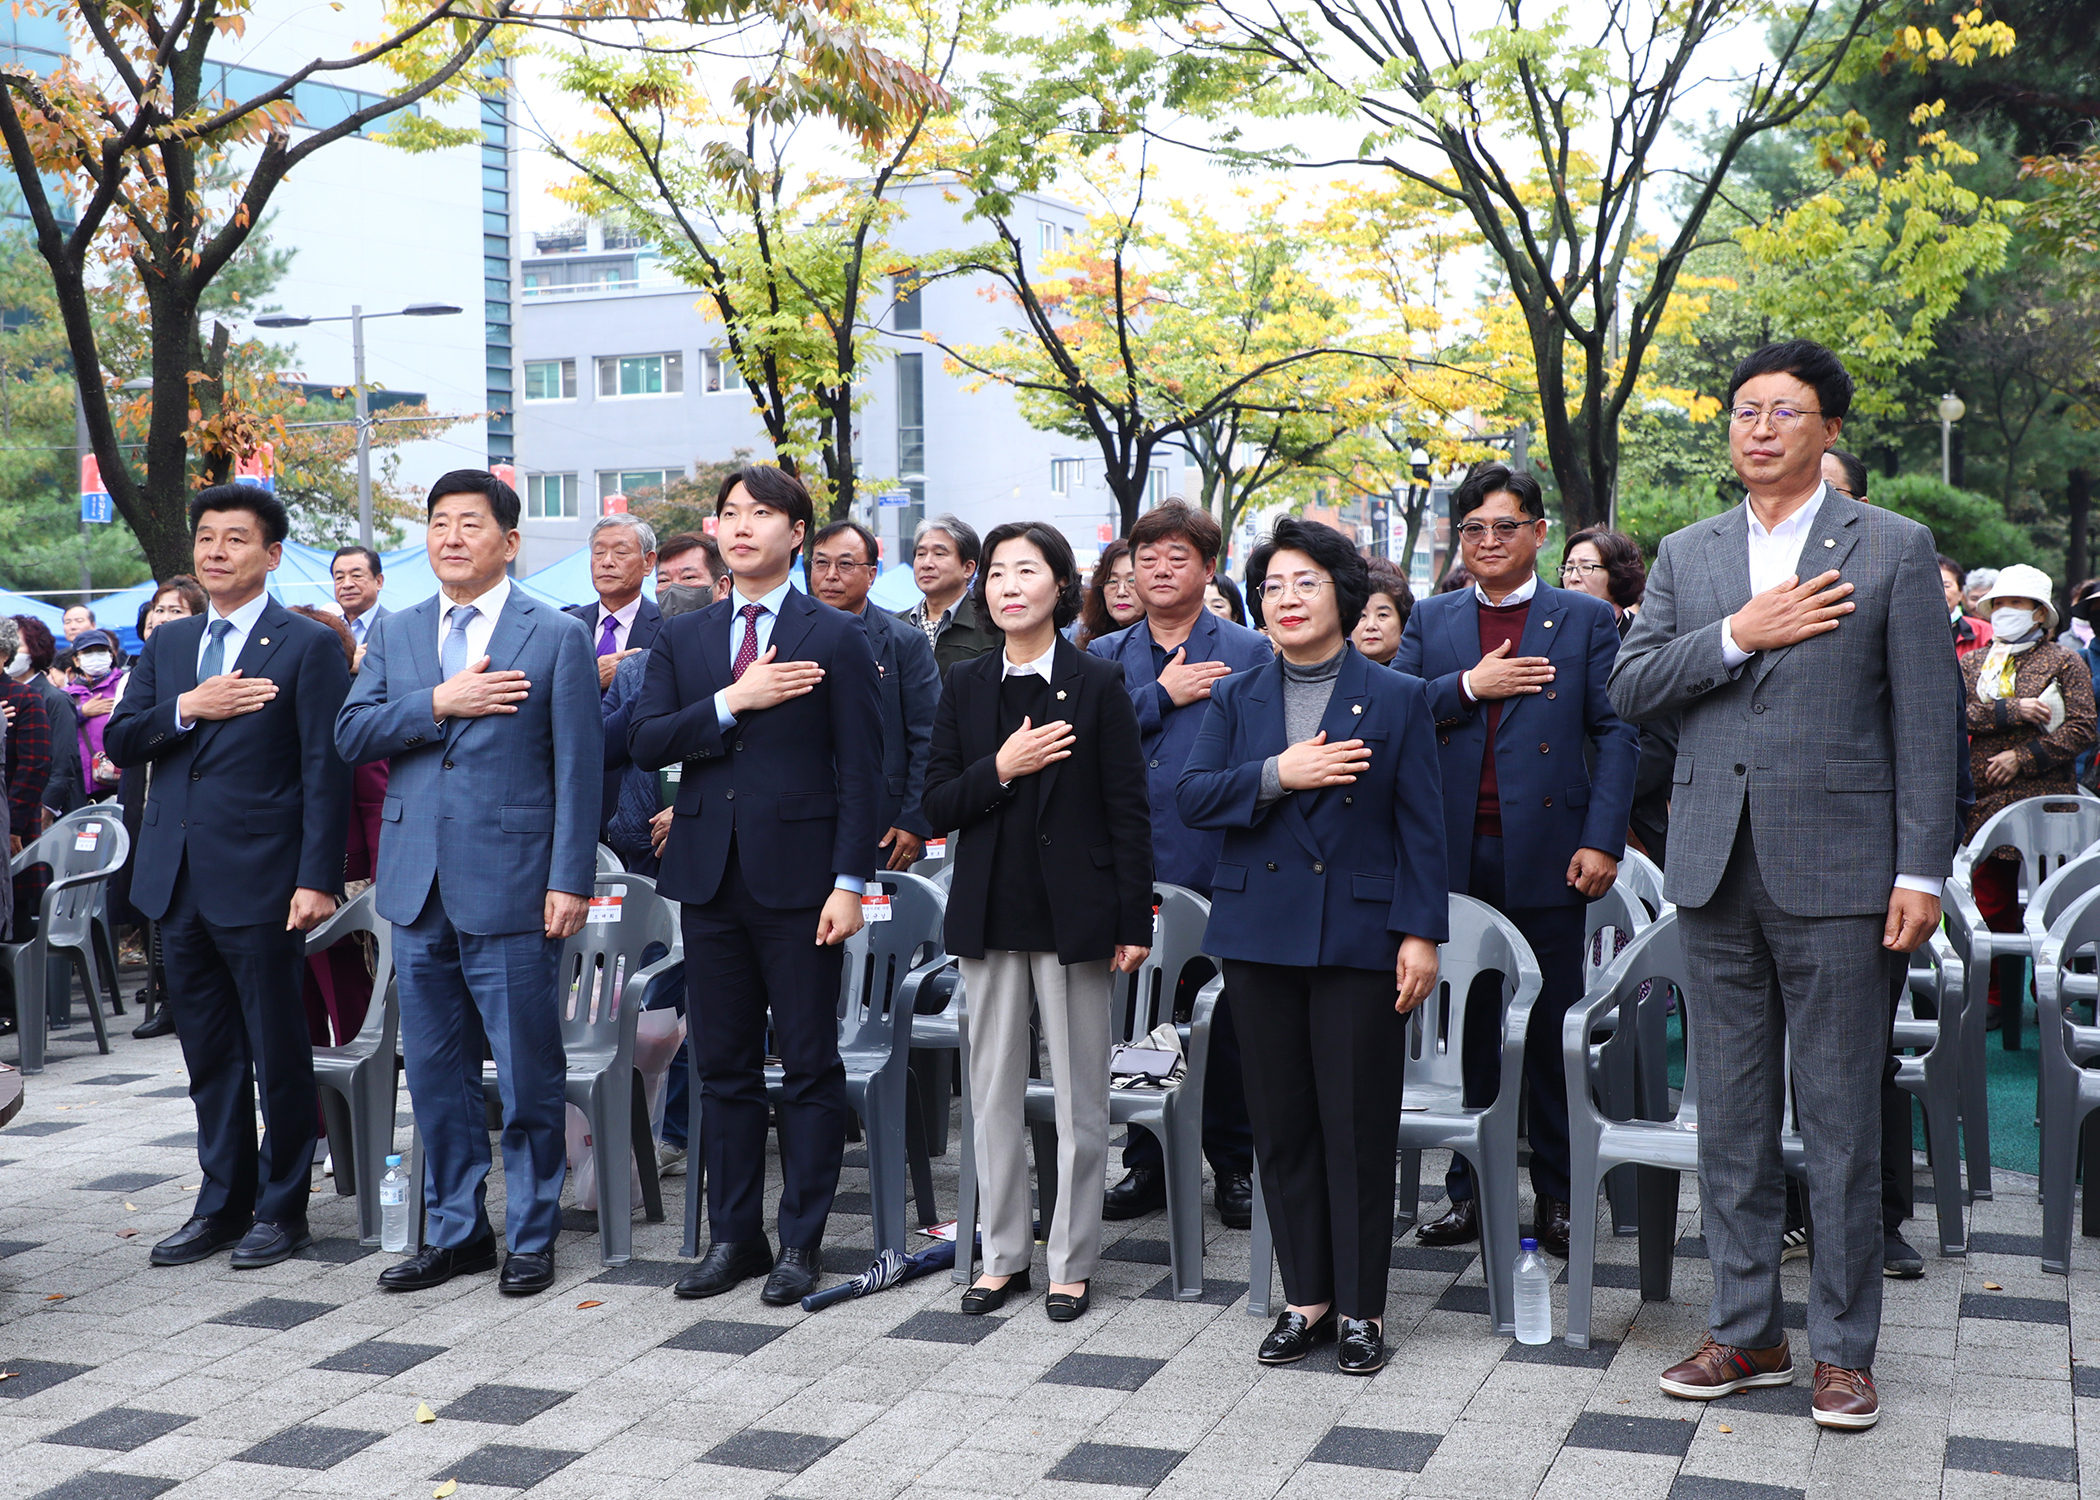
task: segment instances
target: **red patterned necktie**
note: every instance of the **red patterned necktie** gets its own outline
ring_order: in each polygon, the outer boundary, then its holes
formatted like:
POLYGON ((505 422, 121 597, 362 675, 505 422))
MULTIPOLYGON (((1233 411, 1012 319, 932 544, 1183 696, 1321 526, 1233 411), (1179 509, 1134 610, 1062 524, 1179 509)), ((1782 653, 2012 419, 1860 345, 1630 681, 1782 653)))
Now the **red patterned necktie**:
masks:
POLYGON ((757 631, 757 619, 765 610, 765 605, 758 603, 744 605, 739 612, 744 621, 744 633, 733 664, 732 681, 740 680, 759 654, 757 631))

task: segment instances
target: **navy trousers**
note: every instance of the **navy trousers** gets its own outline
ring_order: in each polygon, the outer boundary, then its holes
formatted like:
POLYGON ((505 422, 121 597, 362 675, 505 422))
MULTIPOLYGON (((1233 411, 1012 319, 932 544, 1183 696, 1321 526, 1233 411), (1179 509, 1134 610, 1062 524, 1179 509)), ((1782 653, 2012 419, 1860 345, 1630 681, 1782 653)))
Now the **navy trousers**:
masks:
POLYGON ((209 922, 199 911, 186 858, 157 931, 198 1126, 198 1152, 203 1181, 194 1210, 199 1216, 228 1220, 298 1223, 306 1221, 317 1112, 311 1048, 303 1003, 304 933, 285 930, 282 922, 228 927, 209 922), (259 1095, 266 1134, 258 1144, 255 1121, 259 1095))
MULTIPOLYGON (((1204 1154, 1216 1174, 1252 1172, 1253 1138, 1245 1089, 1240 1045, 1228 995, 1221 995, 1213 1015, 1205 1082, 1202 1141, 1204 1154)), ((1145 1168, 1163 1170, 1163 1155, 1157 1139, 1149 1131, 1131 1129, 1121 1157, 1126 1169, 1145 1168)), ((1177 985, 1175 1015, 1184 1017, 1196 994, 1216 973, 1207 959, 1193 960, 1177 985)))
POLYGON ((423 1146, 427 1244, 454 1249, 476 1238, 486 1221, 485 1201, 490 1155, 483 1085, 484 1042, 496 1065, 503 1114, 502 1145, 506 1191, 506 1241, 512 1253, 552 1251, 560 1228, 560 1199, 566 1171, 564 1096, 566 1069, 556 992, 556 962, 562 946, 539 931, 485 935, 459 932, 446 914, 437 885, 414 923, 393 926, 393 953, 399 984, 402 1045, 408 1086, 423 1146))

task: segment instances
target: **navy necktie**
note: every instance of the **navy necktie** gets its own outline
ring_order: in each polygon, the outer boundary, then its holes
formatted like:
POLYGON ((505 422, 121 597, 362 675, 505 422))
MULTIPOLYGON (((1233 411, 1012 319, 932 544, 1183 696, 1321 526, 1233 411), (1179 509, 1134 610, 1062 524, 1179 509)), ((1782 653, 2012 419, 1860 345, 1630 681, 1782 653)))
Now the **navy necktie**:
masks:
POLYGON ((209 638, 201 656, 198 671, 199 682, 214 676, 221 675, 225 669, 225 638, 233 629, 230 621, 221 618, 210 620, 207 629, 209 638))

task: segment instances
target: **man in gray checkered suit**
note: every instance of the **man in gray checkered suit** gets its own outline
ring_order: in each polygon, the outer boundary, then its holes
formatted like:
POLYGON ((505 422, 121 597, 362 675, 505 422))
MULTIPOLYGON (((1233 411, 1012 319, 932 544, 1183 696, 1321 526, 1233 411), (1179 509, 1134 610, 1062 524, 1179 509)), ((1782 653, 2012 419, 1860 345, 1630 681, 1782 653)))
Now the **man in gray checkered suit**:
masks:
POLYGON ((1609 687, 1616 711, 1632 723, 1681 714, 1665 896, 1677 905, 1694 992, 1687 998, 1699 1092, 1701 1209, 1715 1288, 1706 1342, 1660 1380, 1666 1393, 1697 1401, 1793 1380, 1779 1284, 1784 1192, 1779 1142, 1790 1054, 1816 1242, 1806 1328, 1815 1362, 1813 1419, 1838 1430, 1871 1427, 1880 1413, 1871 1373, 1882 1306, 1879 1090, 1889 1043, 1888 973, 1939 924, 1941 883, 1951 869, 1956 748, 1944 727, 1956 670, 1930 533, 1916 522, 1843 496, 1821 482, 1820 455, 1838 440, 1854 383, 1830 350, 1800 340, 1757 349, 1734 371, 1728 401, 1731 456, 1748 504, 1666 537, 1609 687))

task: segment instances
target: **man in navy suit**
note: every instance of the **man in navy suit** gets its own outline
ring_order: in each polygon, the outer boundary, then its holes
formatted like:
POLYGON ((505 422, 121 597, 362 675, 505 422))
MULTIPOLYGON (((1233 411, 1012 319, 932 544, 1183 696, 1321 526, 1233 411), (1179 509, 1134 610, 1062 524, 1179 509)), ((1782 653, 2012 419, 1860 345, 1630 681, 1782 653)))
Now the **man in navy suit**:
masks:
MULTIPOLYGON (((512 487, 485 470, 459 470, 439 478, 429 495, 426 545, 441 592, 379 622, 336 728, 337 745, 351 762, 389 761, 376 878, 378 914, 392 923, 407 1081, 423 1143, 427 1234, 424 1250, 380 1274, 383 1289, 421 1291, 458 1275, 496 1270, 497 1246, 484 1208, 489 1153, 482 1081, 484 1037, 495 1063, 502 1102, 508 1256, 497 1284, 504 1293, 527 1295, 552 1285, 566 1158, 564 1088, 567 1072, 556 993, 560 944, 581 929, 593 889, 603 740, 592 646, 581 625, 512 585, 505 570, 519 549, 520 502, 512 487)), ((603 1174, 617 1195, 627 1167, 613 1162, 603 1174)))
MULTIPOLYGON (((1208 899, 1224 838, 1223 830, 1190 828, 1181 818, 1176 786, 1209 709, 1211 689, 1226 676, 1270 663, 1275 651, 1266 638, 1209 611, 1205 601, 1223 539, 1220 525, 1208 513, 1176 499, 1141 515, 1129 534, 1136 577, 1146 613, 1139 623, 1091 642, 1089 652, 1122 663, 1140 728, 1146 763, 1156 879, 1194 890, 1208 899)), ((1252 1135, 1247 1113, 1238 1038, 1225 996, 1214 1010, 1204 1098, 1204 1150, 1215 1174, 1214 1199, 1220 1218, 1229 1228, 1249 1228, 1252 1208, 1252 1135)), ((1165 1173, 1160 1147, 1150 1132, 1131 1131, 1122 1156, 1127 1175, 1104 1195, 1104 1217, 1121 1221, 1155 1211, 1165 1205, 1165 1173)), ((1185 998, 1211 976, 1207 961, 1198 972, 1176 977, 1185 998)))
MULTIPOLYGON (((584 622, 593 640, 601 694, 609 694, 618 663, 651 645, 662 622, 657 604, 643 594, 643 582, 658 565, 657 541, 652 527, 635 516, 621 513, 600 517, 591 528, 588 545, 593 585, 599 596, 597 604, 568 606, 564 612, 584 622)), ((603 839, 617 809, 622 768, 608 764, 603 774, 599 838, 603 839)), ((609 698, 603 709, 608 726, 614 710, 609 698)))
POLYGON ((331 559, 332 589, 335 601, 351 634, 354 649, 361 654, 373 625, 391 612, 378 602, 384 585, 382 564, 376 550, 360 545, 349 545, 336 550, 331 559))
POLYGON ((877 827, 883 829, 869 869, 907 870, 922 857, 925 840, 933 833, 920 808, 930 751, 932 726, 943 682, 931 646, 924 633, 867 601, 880 564, 879 544, 867 528, 854 521, 835 521, 817 532, 809 547, 809 577, 815 598, 863 622, 875 660, 881 692, 882 772, 877 827))
MULTIPOLYGON (((1560 1038, 1564 1011, 1581 993, 1586 904, 1612 886, 1623 851, 1638 758, 1637 733, 1615 715, 1606 690, 1619 645, 1614 612, 1601 598, 1539 584, 1535 558, 1547 532, 1541 488, 1531 475, 1493 463, 1476 466, 1452 497, 1451 510, 1473 586, 1417 602, 1392 666, 1425 681, 1437 723, 1451 891, 1486 901, 1517 925, 1540 964, 1542 984, 1526 1037, 1525 1089, 1538 1239, 1551 1253, 1566 1256, 1569 1212, 1567 1104, 1560 1038)), ((1424 1244, 1454 1244, 1478 1237, 1474 1182, 1456 1156, 1446 1181, 1452 1209, 1417 1232, 1424 1244)), ((1468 1102, 1490 1103, 1499 1073, 1500 1026, 1468 1026, 1463 1051, 1468 1102)))
POLYGON ((331 742, 333 721, 349 687, 348 660, 332 629, 291 613, 265 592, 288 529, 284 505, 258 486, 224 485, 202 490, 191 503, 195 572, 211 600, 206 614, 167 622, 152 633, 106 730, 105 748, 117 765, 155 767, 133 863, 131 901, 157 924, 198 1127, 203 1182, 190 1221, 152 1250, 155 1265, 191 1264, 233 1244, 236 1270, 276 1264, 311 1242, 306 1223, 317 1106, 302 994, 305 932, 333 913, 343 881, 351 777, 331 742), (258 1095, 266 1131, 259 1145, 254 1131, 258 1095))
POLYGON ((726 479, 717 497, 718 541, 736 582, 729 599, 667 622, 651 650, 641 694, 630 710, 630 753, 644 770, 681 766, 672 826, 661 854, 660 892, 681 903, 693 1057, 703 1090, 704 1144, 712 1244, 699 1266, 674 1288, 680 1297, 709 1297, 770 1271, 761 1298, 775 1307, 795 1302, 817 1286, 822 1236, 836 1188, 849 1112, 836 1029, 844 943, 862 924, 860 900, 876 838, 882 746, 879 684, 867 633, 856 621, 792 588, 791 567, 813 524, 813 503, 799 479, 771 466, 747 465, 726 479), (783 1176, 777 1261, 765 1234, 762 1201, 769 1106, 764 1073, 769 1012, 771 1039, 785 1070, 779 1134, 783 1176))

